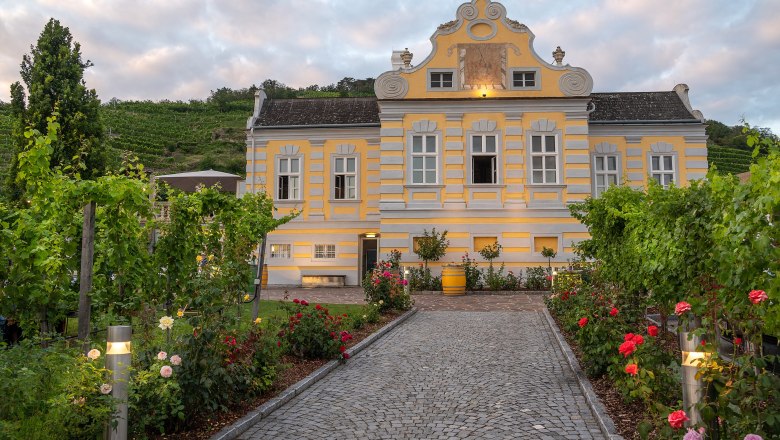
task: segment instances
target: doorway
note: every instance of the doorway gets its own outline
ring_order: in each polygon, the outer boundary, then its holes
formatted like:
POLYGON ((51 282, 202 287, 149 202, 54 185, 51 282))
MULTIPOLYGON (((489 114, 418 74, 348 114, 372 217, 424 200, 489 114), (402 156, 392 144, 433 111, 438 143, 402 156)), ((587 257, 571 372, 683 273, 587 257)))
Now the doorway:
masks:
POLYGON ((359 241, 360 252, 359 267, 359 274, 360 276, 359 281, 361 285, 366 273, 370 272, 375 266, 378 260, 378 239, 376 236, 372 237, 368 237, 361 235, 359 241))

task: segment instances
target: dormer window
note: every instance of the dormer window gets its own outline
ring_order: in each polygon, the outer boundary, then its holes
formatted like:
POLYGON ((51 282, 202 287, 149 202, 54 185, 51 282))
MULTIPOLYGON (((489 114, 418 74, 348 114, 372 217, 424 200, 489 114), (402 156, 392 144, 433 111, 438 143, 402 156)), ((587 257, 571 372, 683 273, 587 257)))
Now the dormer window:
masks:
POLYGON ((456 75, 454 69, 432 69, 428 71, 428 87, 429 91, 455 90, 456 75))
POLYGON ((510 88, 514 90, 540 90, 540 71, 536 68, 516 68, 511 70, 511 81, 510 88))

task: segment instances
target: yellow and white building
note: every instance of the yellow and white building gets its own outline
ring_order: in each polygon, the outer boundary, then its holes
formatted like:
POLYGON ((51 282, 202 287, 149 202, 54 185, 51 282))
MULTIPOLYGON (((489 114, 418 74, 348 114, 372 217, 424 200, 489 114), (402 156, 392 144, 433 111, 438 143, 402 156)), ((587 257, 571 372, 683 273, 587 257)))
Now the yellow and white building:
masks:
POLYGON ((451 247, 438 265, 460 261, 465 252, 479 261, 478 250, 496 240, 504 247, 499 261, 512 271, 548 263, 539 253, 544 245, 557 251, 559 264, 573 258, 572 245, 588 237, 587 230, 569 215, 568 204, 597 196, 611 184, 645 187, 650 179, 682 185, 705 176, 707 169, 705 124, 701 112, 692 109, 683 83, 666 92, 592 93, 593 81, 587 70, 562 63, 565 53, 557 47, 549 64, 533 51, 534 34, 524 25, 507 18, 505 6, 488 0, 473 0, 458 7, 455 20, 439 26, 430 39, 434 50, 416 66, 409 51, 394 51, 391 58, 392 69, 378 76, 375 84, 376 98, 268 99, 262 91, 257 94, 254 112, 247 124, 247 192, 267 191, 282 214, 297 208, 304 214, 270 235, 266 256, 270 284, 299 285, 306 275, 339 275, 350 285, 357 285, 366 268, 395 248, 402 252, 402 262, 417 264, 413 241, 427 229, 447 230, 451 247))

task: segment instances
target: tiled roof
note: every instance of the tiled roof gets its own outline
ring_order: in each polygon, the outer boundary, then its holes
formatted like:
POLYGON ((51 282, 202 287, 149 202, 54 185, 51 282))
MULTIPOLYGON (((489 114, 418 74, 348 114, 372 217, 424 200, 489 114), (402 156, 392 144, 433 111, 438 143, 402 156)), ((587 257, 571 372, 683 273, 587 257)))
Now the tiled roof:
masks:
POLYGON ((264 102, 256 125, 268 127, 279 126, 309 126, 355 124, 374 124, 379 125, 379 110, 376 98, 370 97, 366 98, 309 98, 287 99, 269 99, 264 102))
POLYGON ((590 114, 589 120, 596 123, 607 121, 655 121, 678 120, 692 120, 696 119, 685 106, 677 93, 673 91, 667 92, 631 92, 609 93, 591 93, 592 101, 595 106, 595 111, 590 114))
MULTIPOLYGON (((376 98, 309 98, 287 99, 269 99, 264 102, 256 126, 261 127, 338 125, 379 125, 379 110, 376 98)), ((596 93, 590 94, 596 109, 590 115, 589 120, 594 123, 614 121, 690 121, 696 119, 685 106, 675 91, 667 92, 638 92, 596 93)))

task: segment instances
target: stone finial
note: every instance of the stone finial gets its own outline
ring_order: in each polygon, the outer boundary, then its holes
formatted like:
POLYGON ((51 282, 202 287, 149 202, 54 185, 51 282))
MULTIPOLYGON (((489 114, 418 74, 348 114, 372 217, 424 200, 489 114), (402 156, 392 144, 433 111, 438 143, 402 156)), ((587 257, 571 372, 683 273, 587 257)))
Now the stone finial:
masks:
POLYGON ((562 62, 565 55, 565 51, 562 50, 560 46, 557 46, 556 50, 552 53, 554 59, 557 65, 562 65, 562 62))
POLYGON ((404 68, 410 68, 413 55, 411 52, 409 52, 408 48, 404 48, 406 49, 401 53, 401 58, 404 64, 404 68))

